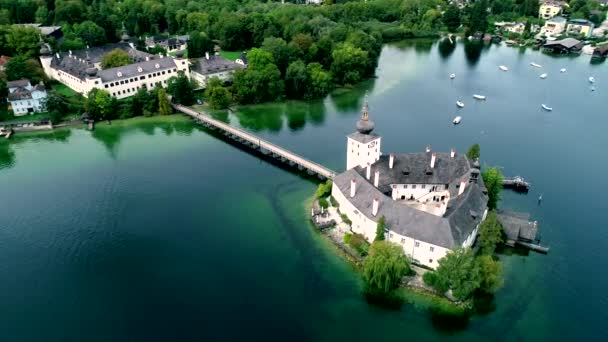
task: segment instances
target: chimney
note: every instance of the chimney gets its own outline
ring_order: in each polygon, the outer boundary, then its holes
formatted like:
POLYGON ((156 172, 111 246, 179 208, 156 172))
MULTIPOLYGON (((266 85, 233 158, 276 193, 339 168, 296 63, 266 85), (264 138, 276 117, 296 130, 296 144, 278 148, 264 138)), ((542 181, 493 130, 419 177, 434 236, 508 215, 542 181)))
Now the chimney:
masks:
POLYGON ((452 159, 453 158, 454 158, 456 154, 456 150, 453 148, 452 147, 450 155, 452 159))
POLYGON ((370 180, 371 176, 371 165, 368 161, 367 166, 366 176, 367 180, 370 180))
POLYGON ((205 52, 205 56, 206 60, 209 60, 210 56, 209 58, 209 53, 207 52, 205 52))
POLYGON ((375 171, 374 180, 374 185, 377 189, 379 182, 379 171, 377 170, 375 171))
POLYGON ((426 153, 427 153, 431 152, 431 148, 430 145, 427 145, 426 148, 426 153))
POLYGON ((389 168, 391 169, 393 168, 394 160, 394 155, 395 154, 391 153, 389 159, 389 168))
POLYGON ((460 185, 458 195, 460 195, 465 191, 466 185, 467 183, 465 178, 463 178, 460 183, 460 185))
POLYGON ((150 60, 149 56, 146 56, 145 59, 147 61, 149 61, 150 60))
POLYGON ((436 160, 436 154, 437 153, 433 152, 431 158, 430 166, 432 170, 434 168, 436 160))
POLYGON ((373 216, 376 216, 378 212, 379 201, 378 198, 374 198, 373 202, 372 213, 373 216))
POLYGON ((356 190, 356 183, 355 179, 352 179, 351 182, 350 196, 351 198, 355 196, 356 190))

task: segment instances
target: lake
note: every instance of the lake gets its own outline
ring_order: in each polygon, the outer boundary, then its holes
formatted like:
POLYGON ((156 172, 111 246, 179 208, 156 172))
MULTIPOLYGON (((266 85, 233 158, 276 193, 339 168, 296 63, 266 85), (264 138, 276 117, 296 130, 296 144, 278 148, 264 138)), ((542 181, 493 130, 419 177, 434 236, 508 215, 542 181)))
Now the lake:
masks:
POLYGON ((501 207, 530 213, 540 224, 543 244, 552 247, 548 255, 507 251, 501 255, 506 283, 484 310, 467 321, 457 321, 435 313, 423 299, 411 299, 397 311, 369 305, 361 295, 362 285, 357 271, 308 223, 308 205, 317 184, 308 178, 262 160, 198 127, 184 116, 162 117, 101 124, 93 132, 77 129, 17 135, 0 145, 0 341, 113 341, 288 340, 307 341, 366 340, 477 341, 600 340, 608 338, 607 256, 608 232, 600 213, 605 206, 600 192, 608 187, 607 135, 608 71, 605 63, 591 64, 588 57, 552 57, 536 51, 495 46, 483 47, 458 43, 456 48, 426 41, 408 41, 383 47, 376 78, 348 90, 339 90, 321 101, 280 103, 241 107, 233 114, 214 112, 215 117, 248 130, 337 171, 345 169, 345 136, 354 130, 366 92, 369 96, 370 116, 383 140, 383 153, 422 151, 428 143, 435 150, 464 152, 473 142, 481 145, 482 164, 500 166, 506 176, 522 175, 533 185, 527 196, 504 191, 501 207), (587 77, 595 76, 597 91, 591 92, 587 77), (472 94, 486 94, 487 101, 474 101, 472 94), (456 114, 463 117, 460 126, 451 124, 456 114), (541 110, 542 102, 554 108, 551 113, 541 110), (460 99, 466 106, 458 111, 454 102, 460 99), (499 71, 498 65, 509 66, 509 72, 499 71), (531 61, 542 65, 541 70, 530 66, 531 61))

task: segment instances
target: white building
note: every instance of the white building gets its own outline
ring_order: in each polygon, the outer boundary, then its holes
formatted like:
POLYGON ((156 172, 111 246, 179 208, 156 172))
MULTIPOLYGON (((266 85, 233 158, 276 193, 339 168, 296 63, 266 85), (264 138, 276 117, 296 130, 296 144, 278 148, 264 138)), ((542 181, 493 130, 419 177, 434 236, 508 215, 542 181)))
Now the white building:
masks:
POLYGON ((540 34, 547 36, 555 36, 560 34, 565 31, 567 22, 566 18, 560 17, 554 17, 554 18, 547 20, 541 30, 540 34))
POLYGON ((187 49, 187 43, 189 40, 189 35, 185 35, 181 36, 173 37, 158 36, 148 37, 144 40, 147 48, 153 48, 159 46, 166 50, 168 54, 169 53, 180 51, 183 51, 187 49))
POLYGON ((7 85, 9 91, 7 99, 15 116, 22 116, 30 114, 39 113, 45 111, 45 103, 47 96, 46 90, 43 84, 41 83, 35 86, 32 86, 29 80, 23 80, 8 82, 7 85))
POLYGON ((244 69, 244 66, 231 61, 219 55, 210 55, 207 52, 205 57, 196 60, 190 70, 190 77, 196 81, 201 88, 205 88, 209 79, 216 77, 225 82, 231 81, 236 70, 244 69))
POLYGON ((142 51, 136 50, 133 44, 127 42, 128 36, 124 35, 122 42, 73 52, 52 54, 47 46, 42 46, 40 59, 44 70, 47 76, 64 84, 73 90, 85 96, 93 89, 103 89, 107 91, 114 97, 120 99, 134 95, 140 88, 151 90, 157 85, 165 87, 170 78, 178 75, 180 71, 189 77, 189 65, 187 59, 181 57, 181 52, 174 58, 169 56, 153 55, 142 51), (133 64, 107 69, 101 69, 101 62, 103 55, 115 49, 120 49, 128 53, 133 60, 133 64))
POLYGON ((563 7, 566 6, 566 3, 562 1, 548 0, 541 0, 539 8, 539 18, 545 19, 549 19, 554 17, 562 13, 563 7))
POLYGON ((339 204, 340 211, 352 221, 351 231, 363 235, 370 243, 375 238, 378 219, 384 216, 387 229, 385 235, 387 239, 402 246, 405 254, 415 263, 433 268, 437 267, 438 261, 454 248, 473 246, 479 226, 487 214, 487 199, 480 176, 479 162, 471 163, 464 155, 459 155, 453 150, 449 153, 433 153, 429 147, 422 153, 382 155, 380 148, 380 136, 371 133, 375 125, 369 120, 367 100, 361 118, 357 124, 357 132, 349 135, 347 141, 347 170, 333 178, 332 195, 339 204))

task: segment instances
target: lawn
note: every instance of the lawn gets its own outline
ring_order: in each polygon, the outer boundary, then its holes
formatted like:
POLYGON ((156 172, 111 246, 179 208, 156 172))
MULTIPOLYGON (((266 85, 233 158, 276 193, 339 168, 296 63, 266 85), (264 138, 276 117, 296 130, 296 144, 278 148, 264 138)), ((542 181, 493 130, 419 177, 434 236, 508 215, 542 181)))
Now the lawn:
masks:
POLYGON ((80 96, 80 94, 79 94, 63 84, 59 83, 55 83, 51 85, 51 88, 58 93, 58 94, 67 98, 70 98, 80 96))
POLYGON ((9 119, 2 122, 14 122, 31 121, 35 121, 39 120, 43 118, 48 118, 48 113, 44 112, 44 113, 35 114, 31 115, 17 116, 12 117, 9 119))
POLYGON ((224 50, 220 51, 220 53, 221 56, 232 61, 234 61, 240 56, 242 52, 238 51, 225 51, 224 50))

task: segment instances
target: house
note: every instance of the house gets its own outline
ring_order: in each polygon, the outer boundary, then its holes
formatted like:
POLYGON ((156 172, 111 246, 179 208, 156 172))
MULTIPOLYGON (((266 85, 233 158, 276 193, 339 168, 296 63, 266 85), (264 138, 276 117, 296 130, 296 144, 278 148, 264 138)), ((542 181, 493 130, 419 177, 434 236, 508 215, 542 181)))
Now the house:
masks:
POLYGON ((3 55, 1 55, 0 58, 0 71, 4 71, 5 70, 5 66, 8 62, 10 59, 11 58, 3 55))
POLYGON ((593 51, 592 58, 604 58, 608 57, 608 44, 606 44, 602 45, 596 46, 594 50, 593 51))
POLYGON ((129 36, 123 33, 122 42, 76 51, 69 51, 65 53, 52 53, 48 45, 43 45, 40 51, 40 60, 44 71, 47 76, 60 82, 77 92, 85 96, 93 89, 102 89, 107 91, 114 97, 118 99, 125 98, 133 95, 140 89, 150 90, 157 86, 167 87, 169 78, 177 76, 179 72, 184 72, 189 78, 189 67, 188 62, 180 51, 173 57, 160 55, 154 55, 135 49, 134 43, 129 43, 129 36), (124 66, 106 69, 102 69, 101 62, 104 55, 116 48, 124 51, 132 58, 132 63, 124 66))
POLYGON ((560 34, 565 31, 567 22, 566 18, 559 16, 550 19, 546 21, 544 26, 541 29, 540 34, 547 36, 555 36, 560 34))
POLYGON ((548 52, 563 54, 566 53, 580 53, 584 44, 584 43, 576 39, 572 38, 564 38, 566 39, 552 41, 548 42, 543 45, 543 49, 548 52))
POLYGON ((579 36, 590 37, 594 28, 594 24, 590 21, 585 19, 573 19, 568 22, 566 29, 566 33, 579 36))
POLYGON ((319 5, 323 4, 324 0, 306 0, 306 4, 310 4, 319 5))
POLYGON ((58 40, 63 37, 63 34, 61 26, 42 26, 41 24, 37 23, 34 23, 30 24, 15 24, 18 25, 37 28, 42 36, 48 37, 52 37, 57 40, 58 40))
POLYGON ((224 82, 231 81, 235 71, 245 68, 241 64, 231 61, 219 55, 210 55, 207 52, 205 57, 196 60, 191 68, 190 73, 191 78, 198 82, 201 88, 205 88, 209 79, 216 77, 224 82))
POLYGON ((381 150, 381 137, 373 132, 374 124, 369 118, 368 107, 366 100, 356 131, 347 137, 347 170, 333 178, 332 195, 339 205, 340 211, 352 221, 351 230, 365 237, 370 242, 374 240, 378 221, 383 217, 386 225, 385 239, 402 246, 404 252, 414 263, 435 269, 440 259, 453 249, 461 247, 471 247, 475 241, 480 223, 485 219, 487 212, 487 200, 486 191, 480 176, 479 163, 470 161, 466 156, 457 154, 453 149, 448 153, 435 153, 428 146, 426 152, 416 153, 382 155, 381 150))
POLYGON ((148 37, 144 40, 147 48, 153 48, 159 46, 166 50, 168 54, 169 53, 173 52, 186 50, 189 37, 188 35, 184 35, 186 36, 172 37, 158 36, 148 37))
POLYGON ((541 0, 539 8, 539 18, 544 19, 550 19, 562 13, 562 10, 566 3, 562 1, 546 0, 541 0))
POLYGON ((246 67, 248 65, 247 56, 246 52, 242 52, 240 56, 235 60, 235 63, 239 64, 246 67))
POLYGON ((9 103, 10 107, 13 111, 15 116, 21 116, 29 114, 39 113, 45 111, 45 101, 47 97, 47 93, 43 84, 41 83, 35 86, 32 86, 29 80, 24 79, 22 80, 7 82, 8 94, 7 99, 9 103))

